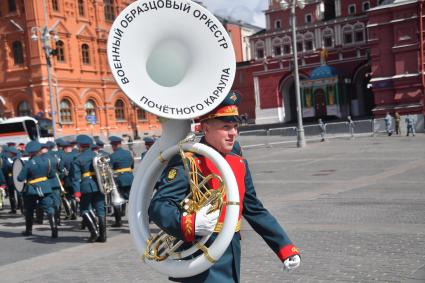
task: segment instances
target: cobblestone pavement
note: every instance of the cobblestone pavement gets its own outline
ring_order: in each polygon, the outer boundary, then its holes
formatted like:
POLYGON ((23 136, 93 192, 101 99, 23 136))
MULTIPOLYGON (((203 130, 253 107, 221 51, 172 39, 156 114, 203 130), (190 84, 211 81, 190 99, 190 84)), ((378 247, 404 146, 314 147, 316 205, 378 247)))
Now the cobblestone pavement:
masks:
MULTIPOLYGON (((265 205, 276 217, 302 253, 302 266, 291 273, 282 273, 282 265, 260 237, 244 222, 242 226, 242 282, 425 282, 425 165, 424 152, 425 136, 421 133, 415 137, 367 137, 353 139, 335 139, 322 143, 310 143, 305 150, 282 146, 247 149, 244 153, 249 160, 258 195, 265 205)), ((68 222, 58 241, 52 241, 46 226, 39 226, 35 232, 39 237, 24 238, 17 235, 23 228, 22 217, 11 218, 3 211, 0 215, 0 281, 7 282, 168 282, 166 276, 157 273, 143 264, 133 247, 127 227, 112 231, 106 244, 84 244, 87 232, 76 231, 68 222)))

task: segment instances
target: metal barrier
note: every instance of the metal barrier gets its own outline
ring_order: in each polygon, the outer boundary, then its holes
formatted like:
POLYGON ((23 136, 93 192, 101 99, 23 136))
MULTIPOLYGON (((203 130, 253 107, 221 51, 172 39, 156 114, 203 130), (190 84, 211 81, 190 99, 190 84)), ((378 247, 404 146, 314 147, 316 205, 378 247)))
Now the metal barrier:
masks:
MULTIPOLYGON (((266 146, 266 147, 279 144, 293 143, 297 142, 297 127, 280 127, 278 128, 260 129, 256 130, 244 131, 239 132, 239 136, 238 139, 243 148, 248 148, 262 146, 266 146)), ((366 119, 364 120, 356 120, 351 124, 347 121, 342 122, 326 123, 325 139, 340 138, 354 138, 357 136, 370 136, 378 133, 385 132, 385 124, 384 119, 366 119)), ((321 134, 321 129, 319 124, 310 124, 304 126, 305 136, 307 141, 318 141, 322 139, 321 134)))
MULTIPOLYGON (((291 127, 281 127, 244 131, 240 131, 238 139, 243 148, 262 147, 266 146, 267 147, 282 144, 295 144, 297 141, 297 128, 293 126, 291 127)), ((354 138, 360 136, 371 136, 386 133, 385 122, 384 118, 376 119, 355 120, 350 126, 349 122, 342 122, 326 123, 325 139, 342 138, 354 138)), ((122 147, 132 152, 136 160, 140 160, 141 153, 146 150, 143 140, 136 140, 133 142, 124 142, 122 147)), ((307 141, 321 141, 321 129, 319 124, 309 124, 304 126, 305 136, 307 141)), ((112 150, 109 144, 105 144, 105 150, 111 152, 112 150)))

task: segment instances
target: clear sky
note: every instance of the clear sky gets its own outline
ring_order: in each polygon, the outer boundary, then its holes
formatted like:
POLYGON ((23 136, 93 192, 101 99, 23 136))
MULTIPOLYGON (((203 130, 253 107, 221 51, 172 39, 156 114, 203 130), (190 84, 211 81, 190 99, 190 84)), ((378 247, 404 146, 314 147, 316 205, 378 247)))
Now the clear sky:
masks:
POLYGON ((265 17, 262 11, 266 9, 268 5, 268 0, 200 0, 209 10, 215 14, 222 16, 228 16, 235 19, 240 20, 256 25, 260 27, 265 27, 265 17))

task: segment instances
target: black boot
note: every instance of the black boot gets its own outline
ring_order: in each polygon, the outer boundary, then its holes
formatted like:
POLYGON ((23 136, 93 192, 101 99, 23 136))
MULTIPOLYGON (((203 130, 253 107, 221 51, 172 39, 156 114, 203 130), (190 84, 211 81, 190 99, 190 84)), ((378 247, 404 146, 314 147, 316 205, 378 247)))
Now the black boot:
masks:
POLYGON ((121 206, 121 215, 123 218, 126 214, 126 203, 123 203, 121 206))
POLYGON ((99 226, 99 230, 100 234, 97 240, 97 242, 106 242, 107 238, 106 227, 106 217, 100 217, 98 218, 99 226))
POLYGON ((26 230, 22 232, 22 235, 25 236, 31 236, 32 234, 33 218, 32 214, 31 216, 26 216, 25 219, 26 230))
POLYGON ((43 209, 41 206, 37 205, 36 210, 36 223, 39 224, 43 224, 43 220, 44 216, 43 209))
POLYGON ((72 200, 70 201, 71 209, 71 215, 70 219, 72 220, 76 220, 77 218, 77 207, 75 201, 76 200, 72 200))
POLYGON ((9 193, 9 198, 11 210, 10 209, 9 214, 15 214, 17 213, 16 206, 16 200, 14 194, 14 193, 10 194, 9 193))
POLYGON ((122 227, 122 216, 121 218, 122 213, 120 207, 114 207, 114 209, 115 223, 110 227, 122 227))
POLYGON ((84 221, 87 228, 89 229, 90 233, 91 234, 89 240, 88 238, 88 242, 94 242, 98 239, 99 235, 99 233, 97 227, 97 226, 91 217, 89 213, 83 213, 82 218, 83 216, 83 221, 84 221))
POLYGON ((61 226, 60 211, 60 209, 59 209, 55 211, 55 216, 54 214, 55 218, 55 223, 56 221, 57 226, 61 226))
POLYGON ((58 228, 57 224, 55 220, 55 216, 53 215, 49 215, 48 218, 52 233, 51 236, 53 238, 58 238, 58 228))

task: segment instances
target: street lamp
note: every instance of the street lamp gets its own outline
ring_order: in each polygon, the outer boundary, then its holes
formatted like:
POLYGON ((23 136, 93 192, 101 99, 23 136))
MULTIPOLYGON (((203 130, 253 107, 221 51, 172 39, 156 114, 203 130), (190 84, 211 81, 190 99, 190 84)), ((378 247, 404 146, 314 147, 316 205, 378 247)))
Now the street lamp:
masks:
MULTIPOLYGON (((40 34, 40 38, 44 52, 46 57, 48 76, 48 80, 50 103, 52 122, 53 136, 56 140, 57 133, 56 135, 56 122, 55 111, 52 87, 51 74, 51 69, 52 65, 51 56, 56 55, 57 50, 51 47, 51 37, 50 33, 51 31, 47 26, 47 19, 46 4, 44 0, 43 2, 44 6, 45 26, 41 28, 39 27, 31 27, 31 34, 32 32, 31 39, 36 42, 39 38, 38 34, 40 34)), ((59 37, 56 32, 53 37, 56 44, 59 40, 59 37)))
POLYGON ((297 130, 297 147, 305 147, 306 145, 305 136, 302 118, 302 110, 300 92, 300 84, 299 77, 297 49, 296 30, 296 17, 295 10, 297 6, 301 9, 303 9, 305 5, 305 2, 301 0, 287 0, 289 1, 282 0, 280 3, 281 8, 285 10, 286 9, 291 8, 291 23, 292 37, 293 49, 294 71, 294 76, 296 97, 297 113, 297 123, 298 121, 297 130))

